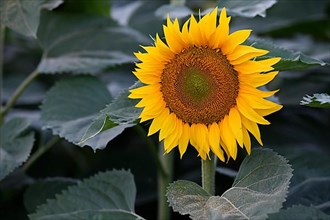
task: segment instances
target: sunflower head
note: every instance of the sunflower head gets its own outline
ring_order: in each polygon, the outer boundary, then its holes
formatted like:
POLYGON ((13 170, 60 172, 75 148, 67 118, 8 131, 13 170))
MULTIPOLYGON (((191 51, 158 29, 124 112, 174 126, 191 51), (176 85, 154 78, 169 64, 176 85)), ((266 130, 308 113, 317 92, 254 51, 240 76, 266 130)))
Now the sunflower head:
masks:
POLYGON ((227 17, 225 7, 221 13, 217 23, 217 8, 205 15, 198 22, 193 15, 185 22, 181 29, 177 18, 173 22, 168 16, 167 24, 163 26, 165 42, 157 35, 153 46, 143 47, 145 52, 134 53, 141 62, 136 64, 135 75, 145 85, 139 88, 131 90, 130 99, 142 99, 135 107, 144 108, 140 116, 141 122, 152 120, 148 135, 151 135, 159 131, 159 141, 164 141, 165 152, 169 152, 178 145, 181 157, 185 152, 189 143, 198 151, 198 155, 204 160, 208 158, 210 150, 214 152, 220 160, 225 161, 225 157, 236 159, 237 153, 237 144, 249 153, 251 149, 250 133, 262 145, 258 124, 266 125, 270 123, 263 117, 279 110, 282 106, 265 99, 278 91, 265 92, 258 89, 272 80, 279 73, 272 66, 278 62, 281 58, 273 58, 256 61, 255 58, 267 54, 268 51, 241 44, 250 36, 251 30, 240 30, 229 34, 229 27, 230 17, 227 17))

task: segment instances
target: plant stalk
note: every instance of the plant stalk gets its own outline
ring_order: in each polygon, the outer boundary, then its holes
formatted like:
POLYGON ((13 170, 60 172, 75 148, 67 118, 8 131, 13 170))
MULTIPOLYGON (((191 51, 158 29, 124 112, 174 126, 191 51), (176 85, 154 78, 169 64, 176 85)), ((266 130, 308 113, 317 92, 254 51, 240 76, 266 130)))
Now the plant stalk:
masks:
POLYGON ((166 192, 167 192, 167 188, 172 181, 173 177, 173 154, 171 153, 164 155, 164 145, 162 140, 159 145, 159 152, 158 154, 163 167, 164 167, 167 175, 163 176, 165 175, 158 174, 158 220, 169 220, 171 216, 171 210, 167 201, 166 192))
POLYGON ((202 170, 201 169, 202 175, 202 188, 211 195, 214 195, 215 193, 215 171, 217 159, 215 155, 214 155, 211 151, 209 155, 210 159, 203 160, 202 158, 201 162, 201 166, 202 170))
POLYGON ((50 149, 60 140, 60 137, 58 136, 53 136, 44 146, 40 146, 38 149, 28 160, 22 167, 22 169, 23 171, 27 171, 35 161, 50 149))
POLYGON ((4 109, 1 110, 0 121, 3 120, 3 119, 8 112, 13 106, 17 100, 20 96, 31 83, 38 75, 38 73, 35 69, 19 86, 15 91, 11 97, 6 104, 4 108, 4 109))

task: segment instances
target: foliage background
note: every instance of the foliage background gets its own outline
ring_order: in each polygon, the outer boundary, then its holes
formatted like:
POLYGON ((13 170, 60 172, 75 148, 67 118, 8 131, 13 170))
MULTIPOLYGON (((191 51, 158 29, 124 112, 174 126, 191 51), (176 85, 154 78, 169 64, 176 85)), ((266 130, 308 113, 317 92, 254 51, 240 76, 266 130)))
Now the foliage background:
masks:
MULTIPOLYGON (((17 101, 15 106, 9 113, 6 121, 18 117, 24 118, 31 122, 30 126, 24 121, 18 127, 29 128, 20 135, 30 140, 31 144, 25 144, 25 156, 31 155, 52 138, 53 133, 62 135, 61 124, 67 126, 68 118, 85 119, 101 110, 124 90, 133 85, 136 80, 131 72, 134 68, 135 59, 132 53, 139 50, 139 45, 147 45, 153 43, 150 37, 162 32, 163 16, 168 9, 160 6, 170 3, 168 1, 89 0, 37 1, 54 7, 40 6, 40 24, 29 30, 20 27, 21 33, 6 27, 4 46, 2 87, 1 98, 2 104, 7 102, 17 86, 35 69, 43 74, 39 75, 17 101), (47 109, 48 102, 59 109, 47 109), (77 92, 76 87, 87 89, 83 93, 77 92), (69 104, 73 102, 73 107, 66 108, 64 103, 69 104), (54 119, 50 116, 57 114, 62 116, 54 119), (86 95, 88 101, 81 98, 82 94, 86 95), (109 91, 108 95, 101 89, 109 91), (61 89, 54 91, 57 86, 61 89)), ((251 28, 255 38, 261 38, 274 42, 274 46, 301 52, 308 56, 303 63, 298 61, 305 56, 291 57, 275 81, 269 85, 269 89, 280 88, 277 98, 284 106, 283 110, 270 116, 271 125, 261 129, 265 147, 273 149, 288 159, 294 168, 294 174, 285 208, 300 204, 307 206, 312 205, 330 215, 330 159, 329 152, 330 120, 329 109, 304 106, 299 104, 306 94, 323 93, 330 93, 330 70, 328 66, 320 66, 321 60, 330 63, 330 0, 294 0, 256 1, 248 3, 255 6, 260 3, 267 18, 255 15, 257 6, 237 14, 232 20, 232 31, 241 28, 251 28)), ((36 207, 69 185, 75 184, 76 180, 91 176, 101 171, 116 169, 128 169, 133 173, 137 189, 135 212, 147 219, 155 219, 157 214, 157 168, 148 147, 145 139, 136 126, 131 126, 129 124, 116 131, 111 142, 100 144, 90 140, 96 148, 79 147, 79 139, 75 133, 71 136, 65 135, 27 169, 21 166, 0 182, 0 211, 2 219, 26 219, 28 214, 34 212, 36 207)), ((193 149, 188 147, 188 151, 181 160, 177 151, 172 152, 174 159, 174 179, 183 179, 200 183, 200 161, 193 149)), ((240 149, 238 160, 218 164, 219 172, 216 177, 217 194, 221 194, 230 187, 234 180, 234 176, 246 154, 240 149)), ((235 9, 235 1, 192 1, 186 1, 186 8, 175 7, 169 8, 183 18, 191 10, 197 13, 199 8, 204 9, 217 5, 235 9)), ((92 121, 84 121, 85 124, 73 125, 75 129, 89 126, 92 121)), ((187 219, 189 217, 174 213, 173 218, 187 219)), ((148 123, 143 123, 143 129, 148 128, 148 123)), ((153 136, 151 140, 157 143, 157 138, 153 136)), ((1 161, 7 159, 1 154, 1 161)))

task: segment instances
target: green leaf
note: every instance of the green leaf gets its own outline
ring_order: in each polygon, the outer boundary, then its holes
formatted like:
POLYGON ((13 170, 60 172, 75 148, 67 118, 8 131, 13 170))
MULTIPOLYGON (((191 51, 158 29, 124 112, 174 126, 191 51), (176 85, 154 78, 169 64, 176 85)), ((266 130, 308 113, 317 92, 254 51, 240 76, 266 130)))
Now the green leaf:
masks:
POLYGON ((131 173, 127 171, 118 171, 114 170, 98 174, 79 183, 75 186, 71 186, 53 199, 48 200, 45 204, 38 207, 36 213, 29 215, 30 220, 48 220, 52 219, 56 220, 65 219, 144 219, 133 212, 136 194, 136 189, 133 177, 131 173))
POLYGON ((197 219, 201 216, 205 216, 205 205, 210 196, 204 189, 197 184, 190 181, 179 180, 169 185, 166 196, 170 205, 174 211, 178 212, 183 215, 189 214, 192 219, 197 219))
POLYGON ((29 156, 33 146, 34 140, 34 132, 29 131, 27 130, 30 123, 27 119, 21 118, 14 118, 9 121, 3 125, 0 129, 0 135, 1 139, 0 144, 0 181, 16 168, 20 166, 24 162, 26 161, 29 156))
POLYGON ((292 170, 286 159, 279 155, 268 149, 257 149, 252 152, 251 156, 247 156, 242 163, 232 187, 225 192, 220 196, 212 196, 207 199, 205 194, 202 189, 198 186, 184 190, 174 187, 169 187, 168 195, 173 195, 169 199, 171 205, 175 211, 179 211, 182 214, 189 214, 194 219, 265 219, 269 213, 277 212, 282 206, 288 191, 289 182, 292 176, 292 170), (180 200, 176 198, 175 194, 179 194, 180 200), (199 201, 194 209, 195 200, 199 201), (180 189, 183 192, 180 194, 180 189), (183 197, 185 200, 181 201, 183 197))
MULTIPOLYGON (((271 31, 275 30, 279 32, 283 31, 282 35, 286 34, 284 28, 290 29, 290 31, 294 31, 295 25, 301 23, 312 24, 306 22, 326 19, 328 16, 326 11, 328 6, 328 0, 318 0, 317 3, 313 0, 303 0, 303 4, 297 4, 297 1, 279 0, 271 9, 267 11, 267 18, 260 17, 256 17, 252 19, 247 19, 243 17, 235 17, 233 20, 237 29, 242 29, 248 27, 250 28, 259 34, 262 33, 267 34, 271 31)), ((308 26, 309 30, 315 34, 315 30, 314 26, 308 26)), ((302 30, 295 32, 301 36, 302 30)), ((323 32, 327 30, 326 25, 323 29, 323 32)), ((247 4, 250 4, 251 1, 248 1, 247 4)), ((255 5, 251 4, 252 8, 255 5)), ((317 24, 320 25, 320 22, 317 24)))
POLYGON ((131 124, 117 125, 113 124, 107 131, 103 132, 99 135, 95 135, 82 142, 82 138, 86 136, 86 132, 90 129, 99 129, 98 126, 101 126, 101 131, 103 124, 99 122, 105 119, 106 116, 99 112, 111 101, 111 97, 105 85, 95 77, 89 76, 79 76, 68 78, 57 83, 48 93, 41 107, 41 119, 44 129, 48 128, 52 130, 53 134, 57 134, 71 142, 80 146, 88 145, 94 149, 103 149, 108 142, 118 135, 126 128, 132 126, 131 124))
POLYGON ((230 0, 221 0, 216 3, 216 5, 220 8, 226 7, 227 11, 227 13, 233 16, 249 17, 250 18, 258 16, 258 15, 262 17, 266 17, 266 10, 272 7, 278 1, 274 0, 266 0, 268 1, 260 0, 252 0, 248 1, 242 0, 234 0, 236 1, 230 0))
POLYGON ((62 193, 61 192, 61 191, 66 189, 70 186, 75 185, 79 182, 77 180, 66 178, 47 178, 49 179, 40 180, 34 183, 28 187, 24 194, 24 203, 26 210, 30 213, 35 212, 37 207, 38 206, 44 204, 42 203, 46 203, 47 199, 54 199, 56 194, 62 193))
MULTIPOLYGON (((112 121, 118 124, 128 124, 135 123, 139 116, 142 110, 141 108, 136 108, 135 106, 139 101, 140 100, 128 99, 129 91, 127 90, 121 93, 116 99, 103 110, 102 111, 103 114, 107 115, 110 119, 112 121)), ((133 87, 129 88, 132 89, 133 87)))
POLYGON ((287 194, 290 180, 292 176, 292 170, 286 159, 268 149, 257 149, 252 152, 251 156, 247 156, 242 163, 238 172, 238 174, 233 184, 233 187, 228 190, 220 197, 210 198, 206 205, 210 207, 210 211, 209 215, 214 219, 221 219, 224 217, 228 219, 248 217, 252 219, 263 219, 267 217, 267 214, 276 212, 281 208, 287 194))
POLYGON ((34 1, 28 0, 5 0, 0 2, 0 17, 1 23, 10 28, 24 35, 29 36, 36 38, 37 29, 39 24, 40 11, 43 9, 51 10, 57 7, 64 2, 61 0, 32 0, 34 1))
MULTIPOLYGON (((124 90, 105 108, 101 112, 97 119, 91 124, 82 138, 79 144, 81 144, 103 132, 112 129, 116 126, 129 127, 134 126, 142 110, 135 107, 138 101, 139 100, 128 99, 129 90, 124 90)), ((141 85, 139 82, 130 87, 129 89, 135 88, 141 85)))
POLYGON ((257 48, 264 49, 269 51, 271 52, 259 58, 263 59, 275 57, 280 57, 281 61, 274 66, 276 70, 282 71, 293 70, 300 70, 315 66, 323 66, 327 65, 326 63, 321 60, 316 59, 308 56, 300 52, 297 52, 278 47, 273 43, 269 41, 263 40, 261 39, 251 38, 246 42, 250 45, 252 45, 257 48))
MULTIPOLYGON (((153 1, 145 0, 140 0, 138 1, 133 1, 125 3, 124 1, 112 1, 111 16, 114 19, 121 25, 134 28, 134 29, 139 31, 143 33, 147 36, 150 35, 154 36, 157 33, 161 33, 162 31, 163 18, 161 18, 155 15, 155 11, 160 7, 169 2, 164 0, 153 1)), ((148 44, 154 43, 150 40, 148 44)))
POLYGON ((318 209, 314 207, 309 207, 300 205, 298 206, 294 206, 288 209, 279 211, 278 213, 270 214, 268 220, 286 220, 290 219, 309 220, 329 220, 330 216, 326 214, 318 209))
POLYGON ((49 12, 42 14, 42 21, 38 30, 38 38, 44 50, 42 59, 37 68, 38 72, 50 74, 67 72, 68 73, 88 73, 93 74, 115 65, 126 63, 132 63, 138 60, 133 56, 133 52, 139 50, 139 45, 148 42, 147 38, 131 28, 117 26, 114 21, 109 18, 95 15, 74 14, 49 12))
POLYGON ((330 97, 329 95, 325 93, 319 94, 316 93, 311 96, 307 95, 304 97, 300 103, 302 105, 311 106, 309 107, 326 108, 330 108, 330 97))
POLYGON ((325 211, 330 211, 330 176, 326 177, 312 177, 298 184, 293 186, 290 191, 287 201, 285 205, 289 207, 295 204, 299 204, 309 206, 314 206, 319 208, 325 211))

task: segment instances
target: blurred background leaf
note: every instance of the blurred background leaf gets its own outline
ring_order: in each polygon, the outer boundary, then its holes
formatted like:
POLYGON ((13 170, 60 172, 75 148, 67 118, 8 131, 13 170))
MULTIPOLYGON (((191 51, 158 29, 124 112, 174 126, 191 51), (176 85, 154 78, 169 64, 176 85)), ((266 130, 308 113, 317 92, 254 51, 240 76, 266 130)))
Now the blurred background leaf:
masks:
POLYGON ((39 180, 30 185, 27 189, 24 194, 24 204, 28 213, 34 213, 39 205, 46 203, 47 199, 54 199, 56 194, 60 194, 63 190, 67 189, 70 186, 75 185, 79 182, 77 180, 68 178, 61 178, 59 177, 55 178, 48 178, 43 180, 39 180))
POLYGON ((320 94, 314 94, 311 96, 307 95, 303 97, 302 101, 299 103, 302 105, 310 106, 311 107, 326 108, 330 108, 330 96, 327 94, 324 93, 320 94))
POLYGON ((40 11, 44 9, 52 10, 62 4, 64 0, 37 0, 33 1, 27 0, 5 0, 0 2, 0 13, 1 23, 23 35, 30 36, 36 38, 36 34, 38 27, 39 23, 40 11))
POLYGON ((24 162, 26 161, 30 154, 34 141, 34 132, 28 131, 29 123, 28 119, 20 118, 14 118, 2 125, 0 129, 0 156, 1 154, 0 163, 0 181, 16 168, 20 166, 24 162))
POLYGON ((44 73, 60 73, 64 72, 75 73, 96 73, 108 67, 125 63, 133 63, 137 59, 133 56, 132 52, 137 50, 139 45, 147 42, 146 37, 142 35, 137 31, 126 27, 118 27, 110 18, 92 15, 81 14, 55 13, 43 13, 42 17, 42 21, 38 30, 38 37, 44 50, 43 56, 41 62, 38 66, 38 71, 44 73))

